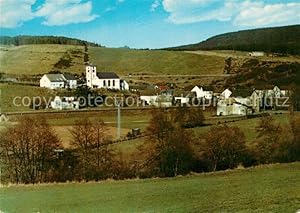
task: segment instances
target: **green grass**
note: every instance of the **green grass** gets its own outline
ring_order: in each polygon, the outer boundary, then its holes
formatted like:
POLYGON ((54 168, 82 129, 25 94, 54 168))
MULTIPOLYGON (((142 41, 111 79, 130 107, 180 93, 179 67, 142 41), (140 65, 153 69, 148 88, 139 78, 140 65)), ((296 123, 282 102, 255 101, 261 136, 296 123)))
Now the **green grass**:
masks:
MULTIPOLYGON (((98 70, 105 71, 113 71, 121 75, 128 75, 129 73, 162 74, 190 74, 194 75, 203 74, 222 74, 224 66, 224 58, 217 56, 213 56, 190 54, 182 52, 156 51, 132 50, 112 48, 93 47, 89 47, 89 52, 90 62, 98 66, 98 70)), ((47 44, 48 45, 26 45, 15 47, 5 47, 0 50, 0 72, 11 74, 41 74, 46 73, 52 70, 59 70, 53 67, 66 52, 73 50, 77 50, 84 51, 84 47, 79 46, 47 44)), ((80 74, 86 70, 83 61, 83 53, 78 57, 72 56, 72 66, 64 70, 80 74)))
POLYGON ((289 164, 281 164, 265 166, 256 168, 228 171, 165 179, 155 179, 111 182, 76 184, 41 185, 31 186, 11 186, 0 189, 0 209, 4 212, 296 212, 300 207, 300 163, 293 163, 289 164))
POLYGON ((48 101, 49 98, 54 96, 53 91, 43 88, 30 86, 22 85, 16 85, 12 84, 0 83, 1 96, 0 97, 0 105, 2 112, 13 112, 26 111, 30 111, 33 110, 28 107, 29 106, 24 106, 29 103, 29 99, 28 98, 32 99, 34 97, 44 97, 48 101), (24 105, 23 105, 21 100, 24 100, 24 105), (14 99, 16 104, 15 106, 14 101, 14 99))
POLYGON ((224 59, 221 57, 190 54, 182 52, 155 51, 139 50, 117 49, 109 48, 90 47, 89 49, 90 61, 97 66, 98 70, 110 70, 122 75, 128 75, 129 73, 160 74, 192 74, 196 75, 201 74, 222 74, 224 66, 224 59))
MULTIPOLYGON (((8 47, 4 49, 8 51, 0 50, 0 72, 11 74, 24 74, 29 75, 46 73, 52 70, 59 70, 56 68, 54 66, 64 54, 65 52, 73 50, 79 50, 84 51, 84 47, 79 46, 65 45, 56 45, 46 44, 44 45, 26 45, 15 47, 8 47)), ((80 73, 85 71, 83 63, 83 58, 76 57, 72 57, 73 64, 69 69, 65 69, 71 72, 75 72, 80 73)))
MULTIPOLYGON (((226 123, 227 125, 232 127, 233 126, 239 127, 244 134, 245 134, 246 142, 247 143, 249 144, 255 140, 257 136, 256 127, 257 127, 259 123, 261 118, 254 118, 252 119, 241 120, 239 121, 226 123)), ((280 114, 276 115, 273 115, 273 117, 279 124, 284 126, 288 125, 289 119, 289 114, 280 114)), ((196 128, 194 130, 195 134, 198 135, 205 134, 210 128, 210 126, 204 126, 206 127, 196 128)), ((228 118, 228 121, 233 120, 228 118)))

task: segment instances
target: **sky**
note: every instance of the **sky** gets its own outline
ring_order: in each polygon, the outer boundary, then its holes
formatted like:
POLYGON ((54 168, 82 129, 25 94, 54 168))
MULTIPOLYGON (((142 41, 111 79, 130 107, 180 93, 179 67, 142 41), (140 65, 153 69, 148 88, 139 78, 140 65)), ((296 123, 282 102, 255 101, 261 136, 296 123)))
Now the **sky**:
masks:
POLYGON ((0 0, 0 34, 9 36, 22 35, 47 35, 64 36, 82 39, 97 43, 109 47, 119 47, 128 46, 134 48, 161 48, 193 43, 197 43, 210 37, 219 34, 241 30, 258 28, 300 24, 300 0, 0 0))

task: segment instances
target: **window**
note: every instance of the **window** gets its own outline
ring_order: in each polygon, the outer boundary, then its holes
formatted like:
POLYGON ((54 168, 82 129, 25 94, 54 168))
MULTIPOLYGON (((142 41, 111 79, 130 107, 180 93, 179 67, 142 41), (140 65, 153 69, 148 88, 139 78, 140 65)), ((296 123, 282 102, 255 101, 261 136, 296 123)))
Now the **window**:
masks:
POLYGON ((113 87, 115 87, 115 80, 113 80, 113 87))
POLYGON ((103 80, 103 86, 106 87, 106 82, 107 81, 103 80))
POLYGON ((108 80, 108 87, 110 87, 110 80, 108 80))

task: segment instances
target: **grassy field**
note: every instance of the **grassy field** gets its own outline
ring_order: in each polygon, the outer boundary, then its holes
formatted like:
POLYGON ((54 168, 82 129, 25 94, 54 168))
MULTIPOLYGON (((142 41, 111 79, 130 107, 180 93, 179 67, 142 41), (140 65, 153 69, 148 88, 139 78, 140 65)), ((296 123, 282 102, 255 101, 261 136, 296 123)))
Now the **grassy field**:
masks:
MULTIPOLYGON (((29 75, 46 73, 52 70, 59 70, 53 67, 67 51, 77 51, 75 50, 83 51, 84 47, 79 46, 63 45, 47 45, 26 45, 15 47, 8 47, 0 49, 0 72, 11 74, 16 74, 18 75, 25 74, 29 75)), ((85 70, 83 63, 83 58, 76 57, 72 57, 72 66, 66 70, 79 73, 85 70)))
POLYGON ((55 96, 54 95, 53 91, 46 89, 38 87, 22 85, 17 85, 2 83, 0 83, 0 92, 1 90, 0 99, 0 107, 3 113, 4 112, 26 111, 30 111, 31 109, 27 106, 29 102, 28 98, 32 99, 34 97, 43 97, 47 100, 51 97, 55 96), (24 100, 24 104, 22 104, 22 100, 24 100), (15 101, 16 104, 14 104, 14 99, 15 101))
POLYGON ((120 74, 125 75, 138 73, 151 74, 189 74, 222 74, 224 66, 224 60, 222 57, 214 56, 206 56, 189 54, 182 52, 155 51, 139 50, 116 49, 92 47, 89 49, 90 61, 94 64, 101 70, 113 70, 120 74))
POLYGON ((264 61, 270 61, 291 62, 300 62, 300 57, 296 55, 285 56, 277 57, 273 56, 268 56, 266 55, 262 57, 253 57, 249 56, 249 52, 245 51, 241 51, 223 50, 213 50, 209 51, 200 50, 196 51, 185 51, 183 52, 194 54, 204 55, 211 56, 215 56, 227 58, 229 57, 238 58, 245 58, 249 59, 253 58, 258 59, 264 61))
MULTIPOLYGON (((89 52, 90 62, 98 66, 98 70, 107 71, 113 71, 121 75, 128 75, 129 73, 162 74, 191 74, 195 75, 202 74, 222 74, 224 66, 224 58, 217 56, 197 55, 180 52, 132 50, 112 48, 90 47, 89 52)), ((57 70, 54 66, 65 53, 78 50, 82 52, 84 51, 84 47, 67 45, 50 45, 26 45, 15 47, 6 47, 0 49, 0 72, 12 74, 41 74, 46 73, 52 70, 57 70)), ((77 56, 71 55, 72 61, 72 66, 64 70, 80 74, 85 71, 82 54, 76 55, 77 56)))
POLYGON ((300 196, 299 192, 300 184, 300 163, 293 163, 289 164, 284 164, 270 165, 261 167, 195 175, 190 176, 165 179, 155 179, 94 183, 72 184, 59 184, 28 186, 11 186, 0 189, 0 210, 3 212, 40 212, 289 212, 293 213, 300 209, 300 196))
MULTIPOLYGON (((254 119, 250 119, 242 120, 234 122, 231 122, 225 123, 229 126, 234 126, 239 127, 244 134, 245 134, 246 142, 249 144, 255 140, 257 135, 256 128, 258 125, 260 121, 260 118, 252 118, 254 119)), ((276 115, 273 115, 273 117, 279 124, 287 126, 289 121, 289 115, 287 114, 280 114, 276 115)), ((205 126, 207 127, 195 128, 194 131, 196 135, 200 135, 206 133, 210 128, 210 126, 205 126)), ((232 119, 228 119, 229 122, 232 119)))

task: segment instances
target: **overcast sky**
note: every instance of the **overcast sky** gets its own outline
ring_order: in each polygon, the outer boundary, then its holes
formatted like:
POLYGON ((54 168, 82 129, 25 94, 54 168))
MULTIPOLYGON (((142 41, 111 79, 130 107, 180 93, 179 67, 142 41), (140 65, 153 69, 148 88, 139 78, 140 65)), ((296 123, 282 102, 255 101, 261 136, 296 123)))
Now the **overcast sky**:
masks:
POLYGON ((211 36, 227 32, 264 27, 300 24, 300 0, 0 0, 0 29, 1 35, 55 35, 79 38, 99 43, 106 46, 115 47, 127 46, 139 48, 158 48, 199 42, 211 36))

